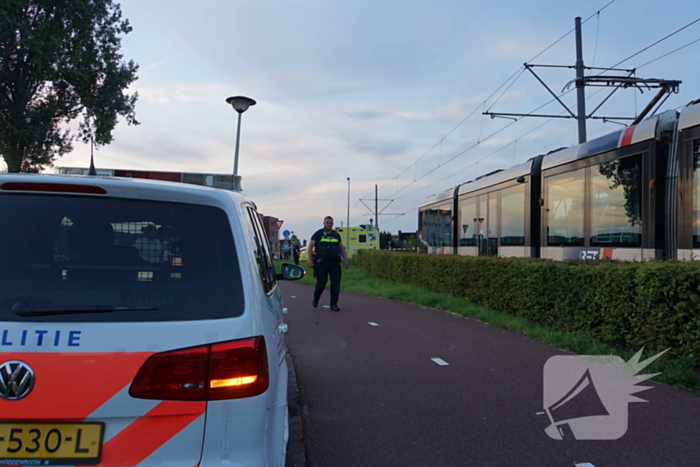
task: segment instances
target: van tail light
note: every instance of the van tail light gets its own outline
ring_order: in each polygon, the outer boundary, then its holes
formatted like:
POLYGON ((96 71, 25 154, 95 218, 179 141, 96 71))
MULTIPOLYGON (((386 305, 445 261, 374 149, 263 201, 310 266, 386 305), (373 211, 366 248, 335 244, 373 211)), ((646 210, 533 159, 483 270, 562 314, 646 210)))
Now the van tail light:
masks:
POLYGON ((140 368, 129 390, 129 394, 135 398, 164 400, 203 401, 224 400, 256 396, 266 391, 269 385, 268 364, 264 337, 250 338, 170 351, 153 355, 140 368))

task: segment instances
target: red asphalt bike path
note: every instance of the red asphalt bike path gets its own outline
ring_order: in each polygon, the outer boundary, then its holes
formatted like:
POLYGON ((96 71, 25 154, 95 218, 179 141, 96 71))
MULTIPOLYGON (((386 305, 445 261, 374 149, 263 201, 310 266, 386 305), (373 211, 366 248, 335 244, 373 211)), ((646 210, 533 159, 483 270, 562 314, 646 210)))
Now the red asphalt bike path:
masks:
POLYGON ((544 431, 550 420, 543 413, 543 367, 551 356, 573 354, 526 337, 450 313, 405 303, 341 292, 339 304, 341 312, 328 310, 329 290, 325 291, 318 308, 311 307, 313 287, 288 282, 281 284, 289 329, 286 335, 287 346, 293 361, 302 419, 306 465, 310 467, 433 466, 512 466, 567 467, 590 462, 594 467, 700 466, 700 397, 651 380, 640 384, 654 387, 636 395, 649 402, 628 404, 628 432, 619 440, 553 440, 544 431), (439 366, 432 358, 440 358, 449 365, 439 366))

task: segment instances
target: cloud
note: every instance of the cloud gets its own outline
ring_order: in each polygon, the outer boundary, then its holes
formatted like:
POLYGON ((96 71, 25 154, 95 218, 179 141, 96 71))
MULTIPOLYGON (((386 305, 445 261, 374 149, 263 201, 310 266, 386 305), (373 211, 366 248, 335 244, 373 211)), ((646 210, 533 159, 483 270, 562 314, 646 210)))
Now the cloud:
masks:
POLYGON ((405 141, 397 140, 384 140, 370 135, 365 137, 356 137, 349 140, 348 142, 352 150, 356 152, 370 155, 381 158, 385 157, 389 157, 404 153, 407 147, 407 143, 405 141))
POLYGON ((345 114, 345 115, 352 119, 361 120, 372 120, 385 118, 391 115, 391 114, 387 112, 373 111, 365 111, 349 112, 345 114))
POLYGON ((140 71, 147 70, 151 70, 156 68, 163 64, 168 62, 170 60, 166 59, 165 59, 152 63, 149 65, 140 67, 140 71))
POLYGON ((528 60, 546 48, 553 42, 551 34, 526 32, 519 28, 510 27, 509 29, 495 29, 481 37, 480 44, 481 48, 488 53, 488 55, 492 60, 505 61, 512 63, 518 63, 518 61, 528 60))

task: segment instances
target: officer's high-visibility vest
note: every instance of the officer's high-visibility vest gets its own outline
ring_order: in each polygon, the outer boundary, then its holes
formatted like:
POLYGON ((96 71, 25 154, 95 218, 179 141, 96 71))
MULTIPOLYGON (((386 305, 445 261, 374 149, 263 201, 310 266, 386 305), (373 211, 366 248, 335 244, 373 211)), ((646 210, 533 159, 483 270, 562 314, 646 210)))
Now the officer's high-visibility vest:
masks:
POLYGON ((319 258, 329 260, 329 259, 336 260, 340 260, 340 247, 339 249, 340 240, 338 235, 334 230, 329 234, 323 233, 320 239, 315 245, 316 257, 319 258))

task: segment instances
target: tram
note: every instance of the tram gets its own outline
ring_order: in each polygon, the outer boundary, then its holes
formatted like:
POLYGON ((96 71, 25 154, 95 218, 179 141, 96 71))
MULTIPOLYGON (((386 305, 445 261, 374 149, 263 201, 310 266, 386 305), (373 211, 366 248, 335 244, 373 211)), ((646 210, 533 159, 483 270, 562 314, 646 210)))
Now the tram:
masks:
POLYGON ((700 99, 679 110, 670 110, 648 118, 637 124, 572 147, 559 149, 531 158, 525 163, 490 173, 427 198, 419 206, 418 222, 420 234, 430 253, 478 256, 529 257, 561 260, 572 259, 609 259, 632 260, 665 259, 700 259, 700 99))

